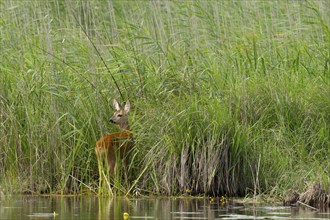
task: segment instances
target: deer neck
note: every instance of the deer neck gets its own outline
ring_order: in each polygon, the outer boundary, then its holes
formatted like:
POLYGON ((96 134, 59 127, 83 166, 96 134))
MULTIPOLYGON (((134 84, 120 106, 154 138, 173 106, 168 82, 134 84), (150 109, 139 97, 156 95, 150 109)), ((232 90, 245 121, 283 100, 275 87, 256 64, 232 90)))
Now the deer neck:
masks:
POLYGON ((128 122, 123 124, 122 124, 119 126, 118 126, 120 130, 125 131, 130 131, 129 123, 128 122))

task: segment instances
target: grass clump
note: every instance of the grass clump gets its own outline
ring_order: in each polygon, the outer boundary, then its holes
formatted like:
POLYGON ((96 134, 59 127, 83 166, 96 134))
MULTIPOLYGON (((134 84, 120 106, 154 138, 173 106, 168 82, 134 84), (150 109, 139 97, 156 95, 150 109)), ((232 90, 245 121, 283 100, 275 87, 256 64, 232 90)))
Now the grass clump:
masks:
POLYGON ((329 61, 329 1, 293 1, 286 3, 279 1, 195 1, 191 2, 117 1, 64 1, 28 2, 22 1, 3 1, 1 20, 1 51, 4 55, 0 62, 1 75, 0 82, 0 159, 1 189, 9 192, 50 193, 81 193, 97 191, 98 181, 97 164, 94 149, 96 141, 104 134, 116 130, 107 123, 112 111, 110 104, 113 98, 130 99, 133 109, 130 117, 136 145, 131 153, 129 166, 131 186, 122 186, 120 175, 111 183, 120 194, 181 194, 244 195, 265 193, 276 196, 295 186, 298 191, 315 182, 329 183, 330 84, 329 61))

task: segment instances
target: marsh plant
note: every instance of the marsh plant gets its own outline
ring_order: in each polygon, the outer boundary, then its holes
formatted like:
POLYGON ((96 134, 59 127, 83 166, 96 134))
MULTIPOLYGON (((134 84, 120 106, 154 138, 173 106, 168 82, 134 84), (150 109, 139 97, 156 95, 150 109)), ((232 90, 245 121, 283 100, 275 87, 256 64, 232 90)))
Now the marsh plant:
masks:
POLYGON ((317 181, 328 187, 330 182, 330 86, 329 59, 330 37, 330 1, 166 1, 15 1, 5 0, 0 3, 1 8, 0 31, 1 35, 0 86, 0 182, 2 191, 10 193, 94 193, 98 191, 99 179, 95 149, 96 141, 105 134, 117 131, 108 121, 113 112, 112 101, 115 97, 120 102, 131 100, 130 123, 135 145, 129 156, 129 186, 125 185, 123 175, 118 175, 109 182, 111 189, 120 194, 155 194, 170 195, 185 194, 198 195, 203 194, 237 196, 266 194, 276 196, 293 187, 297 190, 303 190, 311 183, 317 181))

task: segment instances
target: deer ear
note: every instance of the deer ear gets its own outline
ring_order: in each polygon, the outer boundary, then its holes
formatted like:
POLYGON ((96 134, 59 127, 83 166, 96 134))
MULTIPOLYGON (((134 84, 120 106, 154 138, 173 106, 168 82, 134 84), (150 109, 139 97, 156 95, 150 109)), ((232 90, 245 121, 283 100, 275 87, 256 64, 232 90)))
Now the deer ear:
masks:
POLYGON ((117 100, 115 99, 113 99, 113 105, 114 107, 117 111, 121 109, 121 107, 117 100))
POLYGON ((130 108, 130 103, 131 102, 127 101, 124 108, 126 112, 129 112, 130 108))

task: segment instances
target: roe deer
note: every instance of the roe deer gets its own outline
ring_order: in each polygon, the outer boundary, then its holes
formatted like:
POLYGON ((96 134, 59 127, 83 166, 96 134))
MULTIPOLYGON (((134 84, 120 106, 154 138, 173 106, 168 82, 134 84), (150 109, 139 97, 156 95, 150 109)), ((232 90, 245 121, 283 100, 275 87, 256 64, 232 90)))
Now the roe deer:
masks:
POLYGON ((113 133, 107 134, 102 137, 97 141, 95 150, 98 162, 98 165, 100 182, 99 184, 101 185, 103 175, 102 170, 103 167, 107 167, 107 171, 110 177, 111 172, 116 176, 118 159, 123 161, 122 165, 123 163, 126 184, 128 185, 127 168, 126 169, 125 159, 128 153, 133 147, 133 133, 129 130, 128 114, 130 107, 130 103, 128 100, 123 108, 116 99, 113 100, 113 105, 116 110, 113 115, 110 119, 110 122, 118 126, 121 131, 113 133))

